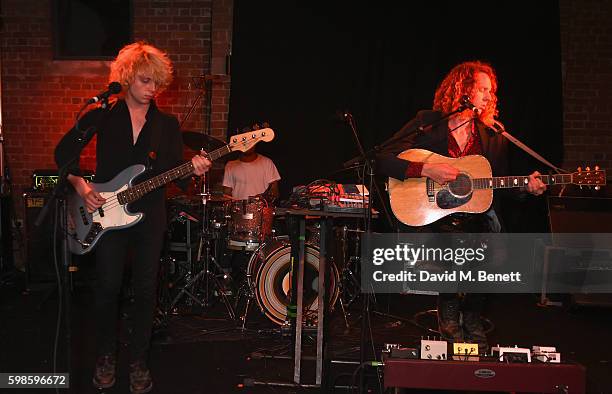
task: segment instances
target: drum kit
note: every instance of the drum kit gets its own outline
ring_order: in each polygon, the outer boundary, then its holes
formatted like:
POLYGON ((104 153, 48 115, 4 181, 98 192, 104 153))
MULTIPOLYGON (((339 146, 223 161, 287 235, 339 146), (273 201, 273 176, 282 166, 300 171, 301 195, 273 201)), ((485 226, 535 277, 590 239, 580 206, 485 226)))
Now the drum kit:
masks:
MULTIPOLYGON (((287 309, 290 300, 291 246, 288 236, 283 233, 283 216, 275 214, 275 208, 261 196, 252 197, 247 200, 234 200, 226 196, 213 194, 208 191, 203 180, 198 188, 201 192, 192 197, 180 196, 170 199, 168 206, 168 235, 160 272, 158 307, 166 317, 199 306, 201 311, 220 301, 224 304, 228 316, 244 329, 250 307, 254 300, 261 312, 272 322, 282 326, 287 323, 287 309), (239 260, 238 265, 227 262, 239 260)), ((358 229, 345 226, 335 228, 329 283, 330 309, 339 302, 346 319, 346 310, 359 292, 355 273, 358 265, 358 229)), ((308 227, 305 251, 304 303, 305 323, 316 324, 318 294, 317 285, 319 261, 318 229, 315 223, 308 227)), ((215 141, 206 143, 209 148, 214 148, 215 141)))

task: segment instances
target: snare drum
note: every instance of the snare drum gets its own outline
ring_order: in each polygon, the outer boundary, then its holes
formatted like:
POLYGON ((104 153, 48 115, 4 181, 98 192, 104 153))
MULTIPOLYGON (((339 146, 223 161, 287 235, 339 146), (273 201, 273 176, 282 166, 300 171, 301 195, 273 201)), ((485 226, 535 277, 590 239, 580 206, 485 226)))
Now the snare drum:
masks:
MULTIPOLYGON (((280 325, 284 324, 287 319, 287 306, 290 302, 289 292, 290 284, 291 256, 291 246, 287 239, 275 239, 264 244, 252 255, 247 267, 247 279, 250 286, 254 291, 258 305, 267 317, 272 321, 280 325)), ((315 245, 305 244, 304 290, 303 307, 304 321, 313 323, 317 322, 318 296, 319 250, 315 245)), ((329 308, 332 309, 339 296, 339 276, 338 271, 333 261, 329 260, 331 274, 327 281, 330 298, 329 308)))
POLYGON ((249 198, 251 199, 232 202, 229 209, 229 215, 230 219, 228 227, 228 248, 236 250, 247 250, 252 251, 256 250, 260 243, 271 236, 274 213, 274 209, 268 206, 266 201, 260 198, 249 198))

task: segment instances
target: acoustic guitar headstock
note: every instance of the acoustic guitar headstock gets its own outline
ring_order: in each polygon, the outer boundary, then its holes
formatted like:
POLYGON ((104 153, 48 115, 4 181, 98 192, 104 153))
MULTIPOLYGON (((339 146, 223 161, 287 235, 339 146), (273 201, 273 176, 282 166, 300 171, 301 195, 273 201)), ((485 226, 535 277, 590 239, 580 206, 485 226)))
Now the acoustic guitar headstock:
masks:
POLYGON ((583 169, 582 167, 577 167, 577 171, 572 174, 572 183, 581 187, 592 187, 596 190, 600 190, 601 186, 606 186, 606 171, 601 169, 597 165, 592 169, 588 166, 583 169))

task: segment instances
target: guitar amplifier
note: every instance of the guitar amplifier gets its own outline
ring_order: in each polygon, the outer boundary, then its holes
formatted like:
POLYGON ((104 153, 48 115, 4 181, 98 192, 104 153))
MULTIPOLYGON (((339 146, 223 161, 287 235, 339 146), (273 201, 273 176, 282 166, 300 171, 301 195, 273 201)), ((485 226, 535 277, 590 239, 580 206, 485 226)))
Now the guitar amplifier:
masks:
MULTIPOLYGON (((565 233, 612 233, 612 198, 592 197, 558 197, 550 196, 547 200, 549 215, 550 230, 552 234, 552 247, 555 253, 570 256, 565 258, 567 262, 572 256, 576 261, 576 270, 580 271, 581 266, 580 259, 581 254, 586 254, 591 259, 599 257, 597 264, 602 270, 600 275, 604 275, 612 269, 612 261, 610 257, 612 253, 612 245, 608 241, 609 237, 605 236, 601 237, 593 236, 587 238, 571 236, 565 236, 565 233)), ((594 294, 572 294, 571 299, 572 305, 607 306, 612 306, 612 294, 594 294)), ((543 304, 551 304, 544 291, 541 296, 543 304)))
MULTIPOLYGON (((26 254, 25 259, 26 276, 28 283, 37 282, 51 282, 56 280, 55 266, 53 249, 54 229, 54 207, 50 207, 47 215, 39 227, 34 224, 40 212, 49 199, 49 193, 37 191, 28 191, 23 194, 23 198, 25 214, 24 222, 26 254)), ((73 264, 79 266, 79 271, 77 279, 88 279, 93 276, 93 254, 83 256, 73 256, 73 264)), ((61 255, 61 233, 57 233, 58 259, 61 255)), ((59 261, 61 273, 63 262, 59 261)))
POLYGON ((547 201, 548 205, 550 229, 551 233, 612 233, 612 198, 576 197, 559 197, 549 196, 547 201))
MULTIPOLYGON (((45 169, 37 169, 33 171, 32 178, 32 190, 42 192, 49 191, 53 189, 57 184, 59 178, 57 170, 45 169)), ((94 178, 93 172, 89 171, 83 171, 83 178, 89 182, 93 182, 94 178)))

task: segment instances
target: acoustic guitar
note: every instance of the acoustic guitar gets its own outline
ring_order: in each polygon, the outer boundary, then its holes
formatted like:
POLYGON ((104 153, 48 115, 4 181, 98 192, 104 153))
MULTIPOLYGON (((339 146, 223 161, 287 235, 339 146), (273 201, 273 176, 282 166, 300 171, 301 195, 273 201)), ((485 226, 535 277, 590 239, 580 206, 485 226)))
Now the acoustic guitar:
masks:
MULTIPOLYGON (((489 209, 492 203, 494 189, 501 189, 523 187, 528 183, 529 176, 513 176, 493 177, 490 164, 485 157, 478 155, 472 155, 459 158, 450 158, 422 149, 411 149, 401 153, 398 158, 414 162, 435 163, 445 163, 459 169, 460 173, 455 180, 444 185, 439 184, 427 177, 413 178, 408 178, 402 181, 390 177, 388 189, 392 211, 399 221, 409 226, 423 226, 434 222, 446 216, 457 212, 472 213, 482 213, 489 209)), ((581 186, 593 186, 597 188, 606 184, 606 172, 597 167, 593 170, 587 167, 586 170, 567 174, 541 175, 542 182, 547 185, 566 184, 573 184, 581 186)))

